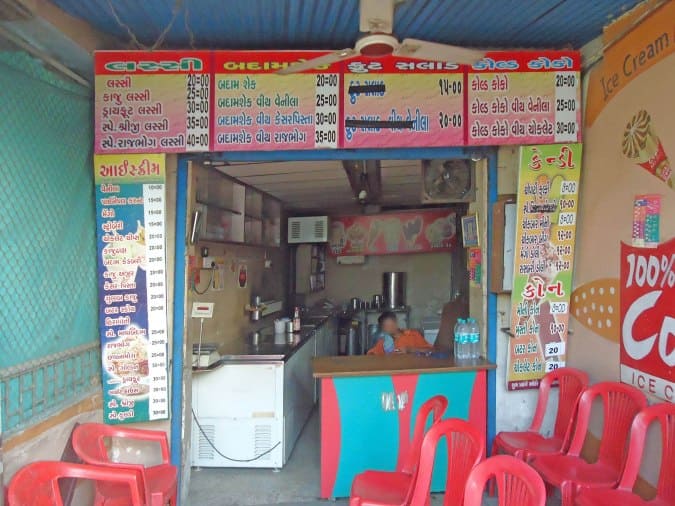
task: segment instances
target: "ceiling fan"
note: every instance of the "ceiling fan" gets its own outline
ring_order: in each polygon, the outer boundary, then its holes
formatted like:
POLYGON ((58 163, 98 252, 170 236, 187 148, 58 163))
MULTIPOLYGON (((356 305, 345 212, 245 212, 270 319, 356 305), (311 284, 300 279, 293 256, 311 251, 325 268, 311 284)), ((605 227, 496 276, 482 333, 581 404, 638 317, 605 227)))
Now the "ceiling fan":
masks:
POLYGON ((392 35, 395 5, 404 0, 360 0, 360 31, 364 33, 356 42, 355 47, 337 51, 309 60, 293 64, 277 72, 282 75, 296 73, 331 64, 357 56, 380 57, 389 55, 431 61, 450 62, 460 64, 472 64, 484 57, 484 51, 408 38, 400 42, 392 35))

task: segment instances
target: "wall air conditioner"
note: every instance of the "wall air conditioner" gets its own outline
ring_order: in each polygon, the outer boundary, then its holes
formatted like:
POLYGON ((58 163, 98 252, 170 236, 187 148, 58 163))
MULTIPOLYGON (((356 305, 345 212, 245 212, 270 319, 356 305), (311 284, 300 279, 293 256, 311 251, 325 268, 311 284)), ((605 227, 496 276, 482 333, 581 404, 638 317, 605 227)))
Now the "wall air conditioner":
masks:
POLYGON ((328 216, 313 216, 311 217, 294 217, 288 219, 288 244, 307 243, 319 243, 328 241, 328 216))

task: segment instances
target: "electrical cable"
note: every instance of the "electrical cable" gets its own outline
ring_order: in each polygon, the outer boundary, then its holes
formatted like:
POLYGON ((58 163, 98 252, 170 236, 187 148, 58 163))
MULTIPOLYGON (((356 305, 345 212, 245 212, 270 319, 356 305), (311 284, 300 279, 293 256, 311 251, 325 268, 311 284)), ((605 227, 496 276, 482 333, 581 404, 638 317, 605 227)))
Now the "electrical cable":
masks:
POLYGON ((196 278, 198 270, 199 269, 195 269, 191 277, 191 288, 196 294, 201 295, 205 294, 209 290, 214 280, 216 268, 215 265, 209 269, 211 272, 210 279, 208 284, 204 290, 200 292, 197 288, 196 283, 196 278))
POLYGON ((204 438, 213 449, 218 455, 225 459, 233 462, 246 463, 253 462, 265 456, 275 450, 281 443, 281 441, 278 442, 269 449, 253 458, 249 459, 237 459, 228 457, 219 451, 214 444, 209 438, 200 424, 196 415, 194 409, 191 409, 194 420, 199 429, 200 432, 204 438))

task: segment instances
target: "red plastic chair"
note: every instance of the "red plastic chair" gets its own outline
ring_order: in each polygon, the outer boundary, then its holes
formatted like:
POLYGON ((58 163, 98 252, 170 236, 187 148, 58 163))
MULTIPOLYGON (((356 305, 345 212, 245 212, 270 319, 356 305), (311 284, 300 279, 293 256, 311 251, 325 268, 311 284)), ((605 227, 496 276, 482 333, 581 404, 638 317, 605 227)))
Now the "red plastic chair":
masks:
POLYGON ((638 506, 672 506, 675 502, 675 444, 675 405, 668 403, 662 403, 644 409, 635 419, 632 426, 630 443, 624 471, 617 489, 602 489, 592 488, 580 489, 575 502, 579 506, 603 506, 607 505, 638 506), (662 440, 662 447, 661 466, 657 486, 656 495, 653 499, 646 501, 632 491, 639 473, 641 460, 648 428, 657 419, 660 425, 662 440))
POLYGON ((631 386, 613 382, 603 382, 592 386, 583 392, 580 399, 574 434, 567 455, 545 455, 533 458, 532 465, 547 483, 561 489, 562 506, 572 506, 578 489, 584 487, 612 488, 617 485, 625 463, 626 449, 630 427, 637 413, 646 407, 647 401, 643 393, 631 386), (589 463, 580 456, 588 430, 593 401, 600 397, 603 407, 603 426, 597 462, 589 463))
MULTIPOLYGON (((146 492, 148 498, 148 506, 164 506, 168 502, 171 506, 175 506, 177 502, 177 468, 170 464, 170 456, 166 434, 161 431, 156 431, 124 428, 96 423, 86 423, 76 427, 73 433, 73 447, 78 456, 86 463, 117 469, 132 469, 138 472, 141 478, 141 486, 146 492), (106 438, 120 438, 155 442, 160 444, 162 459, 162 463, 156 466, 146 467, 140 464, 120 463, 112 462, 109 458, 105 442, 106 438)), ((128 491, 123 487, 97 482, 95 506, 128 505, 128 491)))
MULTIPOLYGON (((407 489, 411 486, 419 461, 422 443, 429 415, 432 415, 432 426, 439 422, 447 407, 448 401, 446 397, 439 395, 427 400, 420 408, 416 416, 413 435, 408 453, 399 460, 400 466, 393 472, 369 470, 357 475, 352 484, 352 496, 357 496, 359 492, 368 494, 374 497, 383 497, 389 489, 403 488, 407 489)), ((366 504, 361 502, 356 504, 366 504)))
POLYGON ((565 451, 571 435, 579 396, 589 383, 588 375, 583 371, 568 367, 563 367, 545 374, 540 383, 538 399, 533 419, 529 428, 522 432, 501 432, 495 437, 492 448, 491 455, 506 453, 525 460, 533 456, 559 454, 565 451), (550 390, 556 382, 559 388, 558 406, 552 436, 545 437, 539 433, 545 416, 550 390))
POLYGON ((521 460, 507 455, 499 455, 490 458, 477 465, 470 473, 465 490, 464 499, 464 506, 481 506, 483 502, 483 494, 486 483, 496 481, 498 492, 498 506, 545 506, 546 500, 546 488, 542 479, 533 468, 521 460))
POLYGON ((28 465, 19 470, 10 481, 8 489, 8 506, 63 506, 58 480, 65 478, 72 478, 94 480, 98 483, 106 483, 113 484, 126 492, 128 506, 145 506, 144 493, 140 484, 141 479, 137 471, 130 469, 111 469, 106 467, 86 465, 64 462, 36 462, 28 465))
POLYGON ((446 419, 435 424, 427 432, 423 440, 416 477, 409 476, 403 481, 392 481, 387 488, 368 489, 353 486, 350 506, 424 506, 429 504, 432 473, 438 442, 443 437, 447 439, 448 459, 446 489, 443 505, 454 506, 462 504, 465 483, 470 471, 483 457, 485 450, 485 438, 476 428, 464 420, 456 419, 446 419))

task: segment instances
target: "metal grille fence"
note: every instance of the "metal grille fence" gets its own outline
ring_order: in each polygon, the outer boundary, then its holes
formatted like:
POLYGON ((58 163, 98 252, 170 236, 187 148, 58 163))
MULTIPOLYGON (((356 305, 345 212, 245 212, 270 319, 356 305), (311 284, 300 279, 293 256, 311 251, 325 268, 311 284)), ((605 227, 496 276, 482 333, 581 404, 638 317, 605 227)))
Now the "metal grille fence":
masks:
POLYGON ((2 416, 1 432, 16 430, 91 391, 92 383, 98 381, 100 366, 97 325, 95 223, 91 156, 92 138, 91 94, 87 90, 63 81, 43 67, 41 63, 20 52, 0 52, 0 211, 0 389, 2 416))

